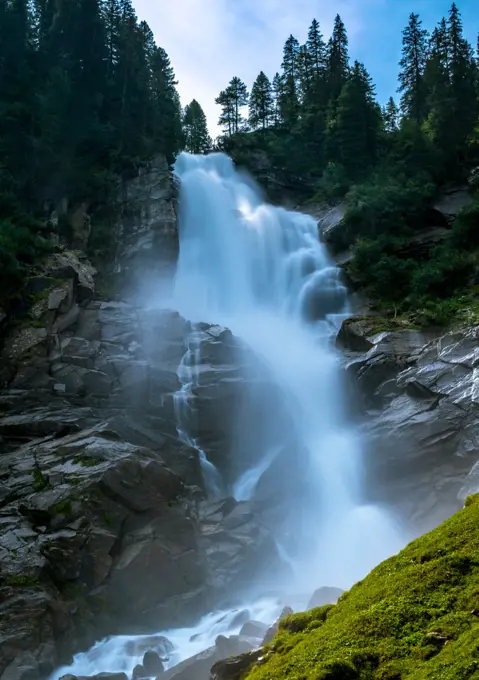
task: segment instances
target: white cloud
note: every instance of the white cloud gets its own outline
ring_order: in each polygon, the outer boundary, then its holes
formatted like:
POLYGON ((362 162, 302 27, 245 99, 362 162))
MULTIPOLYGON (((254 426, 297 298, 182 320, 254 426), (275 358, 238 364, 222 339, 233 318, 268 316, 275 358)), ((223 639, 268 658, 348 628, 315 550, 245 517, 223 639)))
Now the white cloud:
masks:
MULTIPOLYGON (((331 0, 327 3, 316 0, 135 0, 135 6, 139 18, 147 21, 154 32, 157 41, 169 54, 179 83, 178 87, 183 105, 196 98, 205 110, 213 138, 220 133, 217 123, 219 111, 214 102, 215 98, 233 76, 238 74, 250 88, 259 71, 264 70, 271 78, 280 67, 284 42, 291 32, 303 42, 312 19, 316 17, 321 24, 323 32, 329 36, 335 15, 339 12, 346 24, 351 43, 362 28, 361 14, 357 0, 331 0)), ((362 0, 363 6, 381 0, 362 0)))

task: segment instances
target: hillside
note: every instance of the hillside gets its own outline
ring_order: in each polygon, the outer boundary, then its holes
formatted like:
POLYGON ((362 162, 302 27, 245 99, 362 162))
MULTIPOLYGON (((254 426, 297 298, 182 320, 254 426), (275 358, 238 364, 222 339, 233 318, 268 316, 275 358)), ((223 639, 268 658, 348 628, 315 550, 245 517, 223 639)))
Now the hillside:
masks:
MULTIPOLYGON (((390 680, 470 680, 479 678, 479 495, 466 500, 466 507, 433 532, 413 542, 397 556, 385 561, 341 598, 336 606, 328 606, 288 617, 281 622, 279 634, 265 653, 246 676, 248 680, 390 680)), ((215 678, 234 678, 226 672, 225 664, 221 664, 212 672, 215 678)))

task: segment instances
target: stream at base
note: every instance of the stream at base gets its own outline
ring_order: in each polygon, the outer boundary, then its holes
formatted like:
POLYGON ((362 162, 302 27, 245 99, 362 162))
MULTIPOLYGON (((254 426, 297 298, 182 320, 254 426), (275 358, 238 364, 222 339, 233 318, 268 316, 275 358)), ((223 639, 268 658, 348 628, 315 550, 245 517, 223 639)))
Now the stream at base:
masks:
MULTIPOLYGON (((269 435, 256 453, 254 465, 244 466, 228 493, 239 501, 254 501, 257 487, 266 474, 282 488, 290 488, 271 527, 278 544, 278 558, 289 567, 286 582, 270 584, 275 590, 286 594, 280 599, 248 600, 247 594, 234 609, 207 614, 194 628, 161 632, 175 645, 167 666, 173 665, 213 645, 218 635, 237 635, 242 625, 232 625, 240 609, 247 609, 251 619, 271 625, 285 604, 301 611, 314 591, 323 585, 347 589, 379 563, 402 548, 408 540, 388 510, 370 505, 363 496, 363 462, 361 438, 349 422, 339 357, 333 343, 341 320, 348 315, 348 297, 340 275, 319 240, 317 224, 311 217, 265 204, 253 181, 236 171, 231 160, 223 154, 200 156, 180 155, 175 168, 181 182, 180 209, 180 253, 174 293, 169 305, 194 324, 204 322, 227 327, 262 361, 283 399, 289 417, 280 423, 264 404, 265 422, 271 422, 269 435), (289 462, 284 462, 284 441, 292 442, 289 462), (292 468, 297 479, 288 486, 292 468), (308 592, 302 601, 293 594, 308 592)), ((187 430, 189 397, 198 377, 195 371, 198 361, 193 329, 192 337, 178 373, 182 387, 174 399, 179 437, 199 451, 206 486, 213 498, 221 496, 225 488, 220 474, 187 430)), ((77 656, 73 665, 56 672, 50 680, 56 680, 66 673, 88 676, 98 673, 124 671, 129 674, 140 660, 128 656, 128 649, 145 638, 114 637, 77 656)), ((238 423, 247 431, 249 423, 238 423)))

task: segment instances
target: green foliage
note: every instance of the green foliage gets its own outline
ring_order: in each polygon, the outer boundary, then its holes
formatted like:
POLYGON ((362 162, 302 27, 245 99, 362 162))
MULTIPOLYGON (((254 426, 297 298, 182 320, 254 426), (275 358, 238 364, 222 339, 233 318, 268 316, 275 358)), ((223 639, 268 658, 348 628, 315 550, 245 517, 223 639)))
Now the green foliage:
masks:
POLYGON ((365 285, 376 298, 394 304, 397 310, 413 314, 424 324, 446 325, 454 321, 460 312, 475 304, 466 292, 477 265, 475 252, 479 245, 479 206, 477 202, 463 209, 455 221, 450 233, 441 245, 431 248, 428 253, 410 247, 410 240, 426 218, 427 198, 431 187, 413 182, 404 184, 404 195, 395 184, 380 193, 378 185, 359 187, 350 192, 349 201, 350 208, 346 214, 344 228, 339 234, 336 244, 340 250, 344 245, 344 240, 355 243, 352 261, 348 267, 352 278, 365 285))
POLYGON ((93 457, 85 456, 78 456, 73 459, 73 464, 88 468, 92 467, 96 467, 104 462, 102 459, 93 457))
POLYGON ((272 86, 267 76, 262 70, 253 85, 249 101, 249 125, 254 130, 260 128, 265 129, 270 123, 272 119, 274 111, 274 104, 272 86))
MULTIPOLYGON (((60 206, 68 205, 72 211, 85 201, 94 219, 99 208, 110 200, 117 188, 119 175, 134 171, 154 154, 163 152, 170 161, 183 145, 181 112, 174 73, 166 52, 155 44, 151 30, 145 22, 138 22, 130 0, 71 0, 59 3, 18 1, 0 3, 0 303, 7 302, 20 288, 28 269, 49 249, 41 231, 52 212, 64 213, 60 206)), ((67 244, 72 234, 67 215, 57 228, 61 239, 67 244)), ((94 250, 107 254, 110 246, 96 243, 94 250)), ((112 243, 111 231, 104 240, 112 243)), ((93 240, 96 222, 93 218, 93 240)))
POLYGON ((57 503, 49 509, 49 514, 53 517, 63 515, 69 517, 73 515, 73 508, 71 499, 67 499, 57 503))
POLYGON ((319 680, 473 680, 479 673, 479 495, 468 499, 465 508, 436 530, 412 543, 398 555, 377 566, 371 574, 342 597, 337 605, 291 616, 286 619, 261 665, 254 665, 246 676, 247 680, 319 680))
POLYGON ((40 492, 51 488, 50 482, 46 479, 41 470, 37 467, 34 471, 34 475, 35 489, 40 492))
POLYGON ((233 77, 226 89, 222 91, 216 99, 216 103, 222 107, 222 112, 220 116, 219 123, 223 128, 226 134, 230 135, 238 133, 244 130, 245 125, 245 121, 241 110, 248 104, 249 96, 245 83, 239 77, 233 77))
POLYGON ((26 588, 38 586, 40 583, 39 579, 32 577, 26 576, 6 575, 3 579, 4 583, 9 586, 26 588))
POLYGON ((198 102, 194 99, 190 104, 185 107, 183 122, 183 126, 185 141, 185 150, 194 154, 204 154, 209 152, 212 147, 212 142, 208 132, 206 115, 198 102))

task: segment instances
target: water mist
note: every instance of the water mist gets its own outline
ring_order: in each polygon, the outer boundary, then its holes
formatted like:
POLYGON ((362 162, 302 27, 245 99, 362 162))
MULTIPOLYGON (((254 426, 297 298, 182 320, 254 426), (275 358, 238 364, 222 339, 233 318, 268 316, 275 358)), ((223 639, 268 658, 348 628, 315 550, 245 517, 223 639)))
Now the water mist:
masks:
MULTIPOLYGON (((175 166, 181 181, 180 222, 180 251, 173 305, 190 321, 206 321, 227 326, 261 358, 283 395, 291 421, 288 439, 295 443, 294 462, 302 482, 297 497, 292 484, 291 496, 283 501, 288 510, 285 525, 276 527, 282 548, 294 565, 301 586, 334 585, 348 587, 384 558, 395 552, 403 543, 395 524, 381 509, 362 504, 361 492, 362 462, 360 437, 347 422, 339 359, 332 344, 340 321, 347 313, 347 292, 335 267, 318 237, 317 222, 309 216, 265 204, 252 182, 236 171, 230 158, 220 153, 204 157, 181 154, 175 166)), ((243 473, 233 490, 238 500, 250 500, 256 485, 276 459, 278 444, 272 431, 271 445, 257 452, 257 465, 243 473)), ((291 466, 282 466, 286 476, 290 474, 291 466)))
MULTIPOLYGON (((204 322, 228 327, 264 365, 283 402, 283 410, 276 415, 265 398, 262 411, 270 436, 261 437, 254 453, 254 464, 238 465, 240 473, 228 491, 239 501, 254 501, 266 478, 273 484, 273 495, 283 511, 275 514, 272 527, 278 542, 278 555, 289 567, 287 582, 270 585, 291 594, 309 593, 322 586, 348 587, 406 543, 395 522, 383 509, 365 504, 362 495, 363 468, 361 438, 348 422, 341 365, 333 343, 340 322, 348 313, 347 293, 339 273, 319 240, 317 222, 309 216, 265 204, 253 181, 237 172, 227 155, 192 156, 183 153, 177 160, 175 170, 181 181, 180 212, 180 253, 171 306, 192 323, 192 334, 178 374, 182 386, 175 398, 178 436, 199 450, 206 485, 212 497, 226 493, 224 481, 197 442, 187 432, 189 400, 197 381, 198 350, 195 323, 204 322)), ((163 632, 177 646, 171 661, 176 663, 210 646, 219 634, 229 635, 240 632, 232 624, 236 612, 206 613, 196 628, 163 632)), ((131 661, 125 656, 125 644, 139 638, 116 637, 103 642, 85 654, 78 655, 72 668, 60 670, 51 677, 56 680, 67 672, 83 676, 110 670, 132 672, 131 661)), ((274 598, 244 603, 254 618, 270 624, 284 604, 274 598)), ((238 431, 250 429, 247 422, 240 422, 238 431)))

